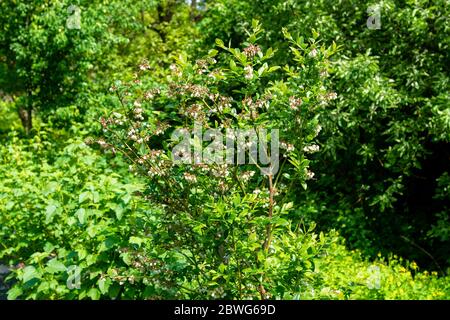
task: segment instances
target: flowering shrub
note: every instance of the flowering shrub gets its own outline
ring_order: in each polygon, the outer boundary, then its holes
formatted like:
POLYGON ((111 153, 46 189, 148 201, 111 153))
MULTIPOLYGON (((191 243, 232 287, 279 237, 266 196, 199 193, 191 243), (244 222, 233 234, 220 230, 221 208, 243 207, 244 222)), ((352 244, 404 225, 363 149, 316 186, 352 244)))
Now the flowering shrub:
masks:
MULTIPOLYGON (((293 209, 292 192, 298 185, 306 189, 308 179, 313 179, 314 173, 308 170, 308 154, 320 150, 313 140, 321 130, 315 112, 337 95, 325 89, 324 82, 328 69, 328 57, 337 50, 334 44, 328 48, 321 44, 316 32, 307 42, 301 37, 296 39, 285 30, 284 34, 291 47, 292 64, 282 68, 268 64, 275 51, 271 48, 265 50, 257 44, 262 31, 258 21, 253 21, 249 36, 242 49, 226 46, 222 40, 216 40, 218 49, 212 49, 204 58, 191 63, 181 56, 170 68, 171 72, 167 82, 156 84, 149 79, 146 62, 140 65, 133 81, 124 83, 117 81, 110 89, 117 98, 118 109, 100 120, 106 137, 97 141, 98 145, 115 153, 122 153, 130 160, 130 171, 149 179, 145 198, 165 205, 161 223, 148 239, 138 240, 154 244, 150 247, 141 246, 146 256, 151 258, 157 271, 151 271, 154 285, 158 276, 166 285, 151 287, 156 293, 180 298, 277 298, 293 296, 299 289, 299 284, 314 267, 312 260, 328 244, 323 234, 319 237, 306 230, 293 209), (259 154, 255 151, 259 141, 259 154), (167 286, 167 280, 174 285, 167 286)), ((125 248, 124 254, 130 264, 141 265, 134 248, 125 248)))

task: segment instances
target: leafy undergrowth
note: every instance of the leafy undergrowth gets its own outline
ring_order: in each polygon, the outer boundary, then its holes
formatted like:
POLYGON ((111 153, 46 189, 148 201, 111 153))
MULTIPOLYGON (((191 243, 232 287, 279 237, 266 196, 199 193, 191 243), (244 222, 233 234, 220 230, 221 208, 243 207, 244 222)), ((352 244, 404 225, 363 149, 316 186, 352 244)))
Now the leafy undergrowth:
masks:
POLYGON ((0 186, 0 233, 1 243, 0 260, 14 268, 11 276, 25 285, 16 285, 9 293, 9 298, 23 297, 34 298, 73 298, 74 294, 80 298, 87 296, 94 298, 99 297, 100 291, 95 288, 103 272, 107 271, 109 266, 125 265, 115 250, 123 243, 127 243, 131 237, 145 232, 145 222, 152 209, 150 205, 134 195, 142 186, 131 176, 122 176, 120 158, 108 164, 107 159, 98 155, 80 140, 69 140, 64 148, 57 150, 49 149, 45 141, 27 143, 13 136, 11 141, 0 148, 0 175, 2 179, 0 186), (70 291, 66 283, 69 276, 71 265, 77 265, 77 272, 90 272, 82 291, 70 291), (53 156, 49 158, 49 151, 53 156))
MULTIPOLYGON (((126 170, 120 158, 108 159, 93 150, 80 140, 68 140, 64 148, 50 151, 54 156, 49 162, 49 154, 41 140, 27 143, 12 136, 10 141, 0 148, 0 173, 2 180, 0 187, 0 229, 1 243, 0 260, 11 266, 9 299, 92 299, 109 298, 160 299, 178 297, 195 297, 182 289, 187 285, 184 273, 196 266, 171 244, 165 244, 161 224, 163 220, 163 210, 152 206, 135 193, 143 188, 138 180, 126 170), (162 239, 151 235, 159 231, 162 239)), ((450 295, 449 278, 418 271, 416 264, 396 259, 367 261, 357 252, 347 250, 336 234, 321 235, 321 242, 313 240, 319 238, 317 234, 308 231, 306 236, 299 238, 305 246, 317 246, 321 243, 326 243, 311 260, 311 265, 298 283, 274 298, 307 299, 448 299, 450 295)), ((218 298, 217 285, 213 291, 197 291, 195 298, 218 298)), ((205 273, 213 272, 205 267, 205 273)), ((229 295, 225 298, 237 298, 229 295)))
POLYGON ((333 299, 376 299, 385 300, 424 299, 450 299, 450 276, 440 277, 436 272, 419 271, 416 263, 405 261, 395 255, 388 258, 379 256, 375 261, 370 262, 363 257, 359 251, 350 251, 341 243, 337 242, 329 249, 328 253, 317 261, 317 271, 321 280, 320 296, 333 299))

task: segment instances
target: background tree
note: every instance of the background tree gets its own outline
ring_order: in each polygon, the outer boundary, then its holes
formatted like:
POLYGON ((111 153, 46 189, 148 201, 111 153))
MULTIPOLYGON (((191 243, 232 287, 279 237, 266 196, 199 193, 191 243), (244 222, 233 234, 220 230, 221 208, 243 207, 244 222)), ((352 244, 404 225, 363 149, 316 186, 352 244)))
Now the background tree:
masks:
POLYGON ((436 269, 449 264, 450 246, 448 213, 448 194, 442 187, 448 180, 450 131, 449 30, 448 16, 450 10, 448 1, 385 1, 381 2, 314 0, 291 0, 221 1, 209 1, 203 20, 199 23, 204 32, 203 41, 208 44, 215 37, 230 38, 232 43, 240 42, 245 35, 249 17, 259 19, 268 32, 264 40, 266 44, 277 45, 276 59, 283 65, 288 48, 282 41, 282 27, 287 26, 302 36, 314 28, 325 41, 333 39, 340 45, 340 51, 323 75, 330 73, 330 80, 339 97, 322 109, 321 118, 324 131, 320 137, 322 151, 315 156, 312 166, 318 170, 317 181, 309 192, 300 192, 299 202, 304 203, 305 196, 312 206, 305 208, 305 218, 320 222, 319 226, 339 228, 350 240, 349 244, 364 249, 372 257, 380 251, 389 252, 394 247, 395 251, 436 269), (369 8, 377 8, 381 21, 381 29, 368 29, 369 8))
POLYGON ((174 0, 137 2, 132 0, 118 1, 87 0, 73 1, 64 0, 56 1, 19 1, 5 0, 0 3, 0 10, 5 13, 0 18, 0 82, 5 93, 16 98, 17 110, 27 134, 32 130, 33 111, 44 117, 55 113, 57 109, 64 110, 74 105, 84 113, 90 107, 89 92, 102 92, 108 87, 101 84, 103 80, 108 79, 117 72, 131 71, 138 60, 147 59, 157 73, 161 66, 169 63, 175 48, 187 48, 189 43, 187 39, 194 31, 189 19, 190 9, 183 1, 174 0), (78 98, 83 98, 82 102, 75 103, 78 98))

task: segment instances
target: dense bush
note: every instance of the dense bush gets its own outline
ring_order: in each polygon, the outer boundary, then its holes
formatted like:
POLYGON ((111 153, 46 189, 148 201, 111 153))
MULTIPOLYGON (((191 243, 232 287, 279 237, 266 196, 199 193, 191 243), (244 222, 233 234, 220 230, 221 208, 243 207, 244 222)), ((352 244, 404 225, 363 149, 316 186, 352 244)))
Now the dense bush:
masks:
POLYGON ((381 2, 316 0, 286 1, 282 0, 228 1, 207 1, 207 9, 201 22, 205 43, 210 43, 217 36, 231 38, 232 44, 241 41, 245 35, 244 29, 249 25, 248 17, 258 18, 269 32, 260 42, 279 48, 274 59, 281 64, 286 62, 287 47, 282 38, 281 28, 285 27, 304 36, 314 27, 324 41, 336 40, 340 48, 330 67, 331 87, 339 96, 320 115, 320 122, 324 130, 318 139, 322 152, 316 154, 311 164, 317 180, 309 191, 301 193, 305 201, 315 205, 315 214, 309 217, 322 228, 339 228, 346 237, 351 239, 348 244, 362 249, 373 257, 379 250, 386 254, 392 250, 417 261, 422 265, 438 270, 448 268, 449 247, 448 226, 448 197, 442 197, 443 181, 447 181, 450 137, 449 104, 449 46, 448 1, 385 1, 381 2), (369 8, 377 8, 381 24, 379 29, 369 29, 366 24, 369 17, 369 8))
POLYGON ((123 165, 119 160, 113 165, 95 153, 81 141, 73 140, 60 150, 56 150, 44 137, 37 136, 33 142, 21 142, 17 136, 12 136, 9 144, 0 148, 2 184, 0 186, 0 236, 2 247, 0 251, 0 260, 6 262, 15 268, 12 275, 18 281, 9 293, 9 298, 81 298, 85 297, 98 298, 101 293, 115 297, 127 293, 121 291, 119 285, 112 286, 110 291, 102 282, 106 273, 113 269, 117 272, 126 266, 116 249, 129 245, 134 237, 144 235, 147 231, 147 225, 154 210, 149 204, 134 196, 142 186, 135 180, 123 174, 123 165), (81 289, 71 291, 66 284, 72 265, 77 265, 77 272, 81 272, 81 289))
MULTIPOLYGON (((316 146, 311 143, 320 129, 314 114, 315 106, 335 96, 324 88, 319 72, 327 66, 327 59, 337 46, 318 47, 315 38, 308 44, 301 39, 295 40, 286 32, 287 41, 292 43, 293 64, 284 68, 269 65, 274 49, 265 50, 256 43, 262 32, 257 21, 253 21, 252 30, 244 48, 226 47, 221 40, 216 40, 221 53, 214 49, 205 57, 192 64, 180 57, 178 64, 171 67, 173 73, 168 83, 157 86, 150 80, 150 86, 139 76, 130 83, 117 82, 111 89, 118 97, 117 107, 110 117, 101 120, 108 139, 97 141, 100 146, 126 155, 131 161, 130 170, 149 179, 148 198, 165 205, 167 237, 162 238, 167 248, 174 247, 180 256, 184 256, 173 281, 182 281, 182 297, 196 297, 258 298, 279 298, 297 293, 290 287, 302 280, 302 275, 313 266, 312 260, 327 243, 323 235, 318 239, 300 229, 299 220, 292 216, 288 184, 306 187, 306 180, 314 175, 308 169, 307 153, 315 151, 316 146), (279 136, 272 136, 269 130, 278 129, 284 161, 279 165, 279 151, 273 148, 279 136), (243 152, 247 165, 236 166, 240 146, 250 144, 243 152), (223 137, 233 142, 232 152, 237 154, 228 158, 223 137), (267 148, 263 156, 251 150, 256 146, 267 148), (236 128, 246 135, 240 142, 237 132, 229 133, 236 128), (199 130, 200 138, 191 135, 191 130, 199 130), (248 131, 254 129, 254 141, 248 131), (175 127, 185 131, 171 132, 175 127), (181 157, 182 162, 176 162, 176 157, 181 157), (196 154, 197 147, 203 150, 196 154)), ((141 73, 149 72, 146 64, 140 64, 141 73)), ((162 237, 162 230, 158 230, 157 238, 162 237)))

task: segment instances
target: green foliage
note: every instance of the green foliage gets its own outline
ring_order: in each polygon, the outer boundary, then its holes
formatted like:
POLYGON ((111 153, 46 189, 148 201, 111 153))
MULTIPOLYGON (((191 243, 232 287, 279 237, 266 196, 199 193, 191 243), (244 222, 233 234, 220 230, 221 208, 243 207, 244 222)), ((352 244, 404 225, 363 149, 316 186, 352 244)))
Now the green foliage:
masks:
POLYGON ((274 60, 281 64, 288 60, 282 34, 283 27, 288 27, 293 34, 307 35, 315 29, 324 41, 337 41, 340 49, 327 70, 330 74, 329 85, 339 97, 320 113, 319 120, 324 129, 318 140, 322 151, 316 155, 311 164, 317 180, 310 190, 301 194, 317 204, 317 215, 311 218, 322 226, 339 228, 347 238, 354 238, 347 244, 361 248, 372 255, 380 250, 384 253, 394 250, 435 268, 436 264, 429 256, 403 238, 415 239, 415 243, 431 253, 443 266, 448 263, 449 247, 448 238, 438 237, 431 241, 427 235, 436 235, 431 230, 434 225, 448 226, 448 221, 441 216, 448 216, 448 210, 443 201, 437 201, 439 178, 448 173, 449 115, 449 46, 448 1, 384 1, 379 3, 362 1, 301 0, 297 1, 260 0, 250 1, 209 1, 204 19, 200 23, 200 28, 205 31, 203 41, 210 44, 217 35, 230 38, 232 43, 241 41, 249 24, 249 18, 258 18, 269 32, 260 41, 278 48, 274 60), (367 29, 368 7, 379 7, 380 29, 367 29))
POLYGON ((6 72, 7 93, 18 97, 18 107, 26 111, 28 115, 22 115, 25 128, 28 134, 32 128, 32 109, 51 110, 57 106, 65 106, 73 100, 78 91, 85 87, 89 71, 94 73, 94 64, 104 51, 106 46, 118 41, 117 37, 108 32, 105 16, 100 13, 98 3, 89 1, 82 3, 90 6, 75 7, 72 1, 57 1, 52 3, 41 1, 1 1, 0 10, 8 14, 2 14, 1 21, 0 55, 5 66, 2 71, 6 72), (83 9, 83 23, 81 26, 81 13, 83 9))
POLYGON ((0 135, 2 135, 6 134, 10 132, 10 130, 15 130, 20 129, 21 123, 20 125, 20 120, 16 112, 15 111, 15 107, 13 103, 2 101, 0 101, 0 135))
POLYGON ((119 69, 123 73, 129 66, 129 62, 149 58, 153 67, 167 60, 154 57, 164 57, 171 49, 187 47, 187 36, 194 32, 189 32, 189 19, 186 7, 177 1, 151 2, 140 4, 133 1, 70 1, 66 0, 49 2, 41 1, 17 1, 7 0, 0 3, 0 10, 7 13, 0 18, 0 82, 7 93, 17 100, 17 109, 29 112, 22 116, 27 134, 32 128, 32 110, 39 111, 44 117, 50 115, 54 123, 63 127, 67 119, 74 118, 87 111, 83 104, 92 102, 91 91, 99 95, 97 84, 119 69), (153 45, 148 47, 142 42, 150 39, 153 45))
MULTIPOLYGON (((20 1, 0 1, 0 262, 12 269, 6 281, 10 299, 450 299, 449 258, 450 142, 448 0, 385 1, 380 2, 315 0, 202 0, 190 5, 181 0, 136 1, 132 0, 20 1), (266 150, 269 161, 265 164, 248 162, 240 165, 199 161, 196 149, 202 147, 202 155, 218 159, 226 154, 218 149, 220 137, 235 138, 227 129, 253 130, 270 145, 276 139, 269 130, 280 129, 279 169, 274 149, 266 150), (379 29, 367 29, 368 7, 377 4, 382 22, 379 29), (190 153, 195 163, 177 163, 174 158, 190 153), (195 132, 186 136, 180 128, 195 132), (28 135, 21 134, 21 124, 28 135)), ((255 156, 245 150, 245 159, 255 156)))
MULTIPOLYGON (((108 167, 106 159, 92 152, 90 148, 80 141, 72 140, 61 150, 53 150, 48 141, 22 142, 14 135, 10 144, 1 147, 0 153, 1 159, 0 174, 2 181, 0 188, 0 235, 2 247, 0 253, 0 259, 18 268, 11 274, 18 281, 9 293, 9 298, 43 299, 99 297, 98 290, 102 290, 102 294, 113 297, 123 294, 118 291, 110 291, 98 287, 105 274, 116 268, 125 267, 124 263, 117 253, 117 249, 127 245, 133 237, 145 237, 147 230, 146 224, 153 210, 149 204, 133 196, 143 187, 135 180, 120 175, 121 161, 116 161, 115 170, 108 167), (70 290, 66 284, 70 273, 70 266, 76 266, 82 276, 80 280, 81 287, 77 290, 70 290)), ((117 283, 113 288, 119 289, 117 283)))
POLYGON ((449 299, 450 294, 449 277, 438 278, 437 272, 420 272, 415 262, 409 263, 395 256, 388 258, 381 258, 380 254, 375 261, 370 262, 361 257, 361 252, 349 252, 340 242, 335 242, 329 249, 326 255, 318 260, 316 272, 322 276, 319 287, 320 291, 316 293, 319 297, 329 299, 362 299, 395 300, 417 299, 422 300, 449 299))
MULTIPOLYGON (((336 49, 334 45, 327 48, 314 39, 306 43, 300 38, 296 40, 285 30, 287 41, 291 41, 292 65, 282 68, 269 64, 274 51, 271 47, 264 51, 256 44, 263 31, 256 19, 243 49, 225 46, 223 41, 215 40, 221 52, 212 48, 207 56, 191 64, 181 55, 177 65, 171 65, 172 74, 168 83, 156 86, 153 81, 145 82, 146 68, 142 68, 143 77, 138 77, 131 82, 118 82, 110 89, 117 95, 118 107, 109 117, 101 120, 107 139, 97 141, 101 147, 123 153, 131 162, 131 171, 149 178, 148 195, 153 201, 165 204, 166 218, 164 226, 171 237, 164 237, 164 245, 178 257, 173 280, 180 286, 176 298, 224 297, 231 298, 276 298, 291 297, 298 293, 292 290, 292 283, 298 283, 306 272, 314 267, 312 260, 327 243, 324 237, 317 238, 300 228, 299 221, 290 216, 292 202, 287 201, 288 184, 306 187, 306 180, 313 175, 308 169, 307 153, 317 147, 311 144, 319 131, 314 107, 333 96, 323 87, 319 73, 327 64, 327 59, 336 49), (195 164, 177 163, 173 160, 177 153, 191 153, 191 147, 180 149, 183 143, 191 141, 191 137, 184 137, 182 143, 170 132, 175 129, 193 130, 198 126, 205 130, 203 139, 192 138, 194 145, 209 141, 206 129, 228 130, 232 128, 243 130, 254 129, 260 136, 269 134, 265 130, 281 128, 279 135, 282 140, 283 168, 278 171, 278 154, 272 149, 267 155, 271 160, 265 169, 253 157, 249 165, 237 166, 224 163, 224 149, 219 148, 208 155, 208 146, 203 153, 203 160, 194 157, 195 164)), ((216 131, 214 143, 222 143, 223 134, 216 131)), ((279 137, 271 136, 271 143, 279 137)), ((250 151, 245 151, 246 156, 251 157, 250 151)), ((161 237, 162 229, 156 233, 161 237)))

